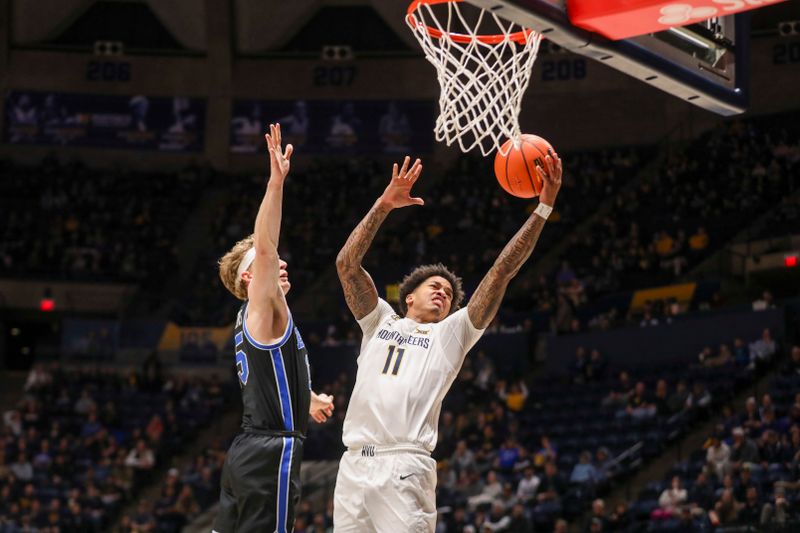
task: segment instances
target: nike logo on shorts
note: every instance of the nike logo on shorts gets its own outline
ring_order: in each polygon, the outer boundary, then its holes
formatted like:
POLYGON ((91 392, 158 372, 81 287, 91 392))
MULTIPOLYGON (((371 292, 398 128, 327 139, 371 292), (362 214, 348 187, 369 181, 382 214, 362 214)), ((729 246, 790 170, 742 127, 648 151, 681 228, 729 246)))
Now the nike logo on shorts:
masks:
POLYGON ((400 476, 400 480, 404 480, 416 474, 412 473, 411 474, 403 475, 400 476))

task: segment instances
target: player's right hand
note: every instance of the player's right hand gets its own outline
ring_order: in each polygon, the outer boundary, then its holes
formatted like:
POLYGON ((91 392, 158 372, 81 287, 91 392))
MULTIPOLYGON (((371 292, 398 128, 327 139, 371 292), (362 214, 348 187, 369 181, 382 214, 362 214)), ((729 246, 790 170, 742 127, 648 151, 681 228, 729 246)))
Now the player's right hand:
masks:
POLYGON ((284 151, 281 146, 282 140, 281 135, 280 124, 270 124, 270 133, 265 134, 265 138, 267 145, 270 158, 271 175, 269 179, 284 180, 288 174, 290 167, 290 159, 293 152, 293 146, 289 143, 284 151))
POLYGON ((393 209, 413 205, 424 205, 423 199, 418 197, 411 197, 410 193, 413 186, 421 174, 422 168, 421 159, 417 159, 409 169, 410 157, 406 155, 401 169, 396 162, 393 166, 393 171, 391 180, 380 198, 381 204, 393 209))
POLYGON ((542 190, 539 197, 541 202, 548 206, 553 207, 562 183, 562 161, 555 152, 545 157, 545 169, 538 166, 535 167, 538 174, 543 183, 542 190))

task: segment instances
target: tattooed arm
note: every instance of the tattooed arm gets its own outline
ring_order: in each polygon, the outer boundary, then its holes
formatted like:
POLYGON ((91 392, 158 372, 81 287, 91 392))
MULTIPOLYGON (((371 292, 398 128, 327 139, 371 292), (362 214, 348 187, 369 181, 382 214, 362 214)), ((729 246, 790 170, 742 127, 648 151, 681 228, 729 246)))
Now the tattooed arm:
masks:
MULTIPOLYGON (((486 328, 496 315, 509 283, 513 279, 530 256, 538 240, 546 220, 537 213, 533 213, 504 248, 489 271, 482 280, 468 303, 468 315, 474 327, 478 329, 486 328)), ((555 152, 552 157, 548 155, 545 160, 548 169, 545 173, 538 165, 536 169, 543 182, 540 203, 552 207, 561 184, 562 164, 555 152)))
POLYGON ((394 164, 392 177, 389 185, 367 214, 352 232, 337 257, 336 262, 337 271, 342 285, 347 304, 356 319, 359 320, 371 312, 378 304, 378 293, 372 279, 361 263, 379 228, 391 210, 410 205, 424 205, 422 198, 411 198, 410 193, 411 188, 418 178, 422 169, 421 162, 418 158, 409 170, 410 157, 406 157, 401 168, 394 164))

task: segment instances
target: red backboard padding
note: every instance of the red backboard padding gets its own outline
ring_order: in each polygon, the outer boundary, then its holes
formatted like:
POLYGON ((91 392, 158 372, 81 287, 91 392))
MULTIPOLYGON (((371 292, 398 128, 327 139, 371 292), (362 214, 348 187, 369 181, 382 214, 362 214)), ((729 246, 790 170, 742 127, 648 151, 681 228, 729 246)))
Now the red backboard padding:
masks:
POLYGON ((567 0, 567 12, 572 24, 581 28, 598 33, 612 40, 618 40, 665 30, 671 27, 687 25, 718 16, 726 16, 780 2, 785 0, 567 0))

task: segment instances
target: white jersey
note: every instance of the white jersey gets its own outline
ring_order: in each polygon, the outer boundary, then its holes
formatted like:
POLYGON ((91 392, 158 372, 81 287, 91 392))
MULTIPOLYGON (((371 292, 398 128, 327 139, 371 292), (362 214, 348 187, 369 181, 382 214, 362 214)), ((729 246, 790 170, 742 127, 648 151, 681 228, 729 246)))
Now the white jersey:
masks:
POLYGON ((386 301, 380 298, 376 308, 358 322, 363 331, 363 335, 356 380, 343 426, 343 443, 349 448, 372 444, 383 445, 411 444, 422 447, 432 452, 437 443, 438 421, 443 399, 461 368, 466 354, 481 336, 484 330, 475 329, 469 318, 465 307, 440 322, 423 324, 399 316, 386 301))

